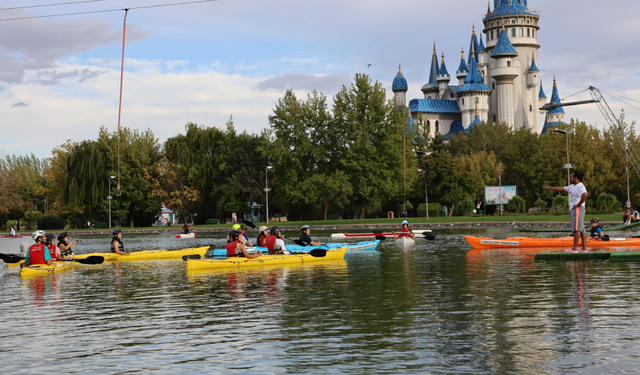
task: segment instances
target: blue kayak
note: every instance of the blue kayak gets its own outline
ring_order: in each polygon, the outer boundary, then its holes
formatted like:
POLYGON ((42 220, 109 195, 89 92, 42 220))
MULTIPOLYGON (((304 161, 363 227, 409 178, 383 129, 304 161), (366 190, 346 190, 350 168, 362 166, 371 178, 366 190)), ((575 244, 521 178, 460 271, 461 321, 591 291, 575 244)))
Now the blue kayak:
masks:
MULTIPOLYGON (((286 250, 292 253, 308 252, 314 249, 332 249, 347 246, 348 252, 352 251, 375 250, 381 240, 376 240, 374 241, 365 241, 354 244, 336 243, 328 243, 324 245, 316 246, 303 246, 295 244, 286 244, 286 250)), ((213 257, 226 257, 226 249, 213 249, 213 257)), ((268 253, 268 249, 264 247, 255 247, 246 248, 249 253, 259 251, 263 253, 268 253)))

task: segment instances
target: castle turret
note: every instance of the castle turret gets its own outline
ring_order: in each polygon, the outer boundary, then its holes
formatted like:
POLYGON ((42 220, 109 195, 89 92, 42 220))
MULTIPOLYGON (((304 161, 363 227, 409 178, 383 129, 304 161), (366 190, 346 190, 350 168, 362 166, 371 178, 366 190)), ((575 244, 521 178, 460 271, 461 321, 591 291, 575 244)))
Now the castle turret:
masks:
POLYGON ((528 87, 533 88, 537 86, 538 82, 538 78, 539 70, 535 62, 535 58, 532 58, 530 67, 529 68, 527 72, 527 83, 528 87))
POLYGON ((474 116, 474 105, 477 98, 479 118, 486 120, 488 117, 489 97, 491 90, 484 82, 483 78, 478 71, 474 52, 472 47, 470 62, 469 74, 465 79, 465 83, 458 91, 458 95, 460 99, 460 109, 462 117, 462 124, 465 129, 471 124, 476 116, 474 116))
MULTIPOLYGON (((566 125, 564 118, 565 113, 562 105, 555 108, 547 111, 546 116, 545 123, 542 130, 542 134, 546 133, 552 129, 557 127, 560 125, 566 125)), ((558 91, 556 80, 554 75, 554 81, 552 95, 550 102, 552 104, 561 104, 558 91)))
MULTIPOLYGON (((538 96, 539 100, 538 99, 538 104, 539 108, 540 108, 544 105, 547 99, 547 97, 544 92, 543 88, 542 81, 540 81, 540 88, 538 96)), ((540 110, 540 114, 544 114, 546 112, 544 110, 540 109, 540 110)))
POLYGON ((401 71, 401 67, 399 64, 399 70, 396 76, 393 81, 392 88, 393 93, 394 91, 395 99, 395 104, 398 106, 406 106, 406 93, 408 90, 408 84, 401 71))
POLYGON ((490 75, 496 82, 497 106, 498 106, 497 117, 497 121, 501 123, 505 123, 513 128, 515 127, 515 116, 516 110, 514 100, 516 97, 514 94, 514 81, 520 74, 520 68, 514 64, 514 58, 519 55, 511 43, 503 25, 503 27, 498 40, 491 54, 492 58, 497 60, 490 70, 490 75))
POLYGON ((439 90, 438 86, 437 77, 439 73, 439 68, 437 56, 435 42, 434 45, 429 78, 429 82, 424 85, 421 89, 424 95, 424 99, 439 99, 439 90))
POLYGON ((449 85, 450 80, 450 76, 446 68, 445 62, 444 59, 444 53, 442 53, 442 60, 438 75, 437 74, 437 79, 439 91, 439 97, 437 98, 442 98, 445 92, 449 85))
POLYGON ((459 82, 458 86, 461 87, 464 85, 464 81, 466 77, 467 77, 469 72, 465 59, 464 55, 464 51, 462 48, 462 55, 460 64, 458 69, 456 73, 456 76, 459 82))

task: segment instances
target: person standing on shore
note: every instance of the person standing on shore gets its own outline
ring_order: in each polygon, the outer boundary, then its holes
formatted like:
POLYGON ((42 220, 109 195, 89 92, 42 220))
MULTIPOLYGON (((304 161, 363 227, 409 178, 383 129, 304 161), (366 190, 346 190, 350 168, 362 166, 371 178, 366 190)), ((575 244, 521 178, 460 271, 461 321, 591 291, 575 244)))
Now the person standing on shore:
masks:
POLYGON ((552 191, 563 192, 565 191, 569 193, 569 200, 571 227, 573 233, 574 239, 573 249, 566 252, 586 252, 586 231, 584 226, 585 206, 585 202, 588 196, 587 190, 582 182, 583 178, 583 173, 575 171, 571 174, 570 179, 571 185, 563 187, 558 187, 544 186, 545 191, 552 191), (579 251, 577 249, 580 238, 582 242, 582 249, 579 251))

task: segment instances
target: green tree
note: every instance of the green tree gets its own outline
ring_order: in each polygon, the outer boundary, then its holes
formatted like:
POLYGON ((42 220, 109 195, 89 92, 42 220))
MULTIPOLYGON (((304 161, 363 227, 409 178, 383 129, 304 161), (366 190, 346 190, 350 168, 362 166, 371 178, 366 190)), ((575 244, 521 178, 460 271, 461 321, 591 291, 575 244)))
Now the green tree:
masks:
POLYGON ((302 188, 310 199, 310 201, 321 205, 324 212, 324 220, 327 220, 328 209, 333 205, 338 208, 342 208, 349 203, 348 199, 352 193, 352 188, 347 175, 343 172, 339 170, 328 176, 321 174, 316 174, 304 182, 302 188))

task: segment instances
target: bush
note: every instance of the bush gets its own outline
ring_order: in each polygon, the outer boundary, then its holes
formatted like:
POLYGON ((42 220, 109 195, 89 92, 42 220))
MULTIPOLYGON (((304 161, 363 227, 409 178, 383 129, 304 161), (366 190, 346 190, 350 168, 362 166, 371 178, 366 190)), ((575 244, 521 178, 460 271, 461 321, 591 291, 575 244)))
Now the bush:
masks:
POLYGON ((465 199, 460 202, 456 208, 461 210, 463 215, 466 215, 474 210, 475 206, 474 202, 470 199, 465 199))
POLYGON ((596 200, 596 204, 598 208, 604 212, 611 213, 622 210, 622 204, 618 200, 613 194, 605 193, 601 193, 596 200))
POLYGON ((516 195, 507 203, 506 208, 509 212, 520 213, 525 213, 526 205, 526 204, 525 200, 521 197, 517 195, 516 195))
POLYGON ((543 210, 544 210, 547 204, 548 203, 544 200, 539 198, 535 201, 534 206, 543 210))
MULTIPOLYGON (((429 203, 429 217, 438 217, 439 213, 440 204, 436 202, 437 203, 429 203)), ((422 204, 419 204, 416 211, 416 215, 419 217, 426 217, 425 207, 425 203, 420 203, 422 204)))
POLYGON ((557 210, 568 209, 568 197, 560 195, 555 195, 552 201, 552 206, 557 210))
POLYGON ((39 211, 27 211, 29 212, 25 212, 25 217, 24 226, 25 226, 27 230, 33 230, 39 218, 43 216, 43 213, 39 211))
POLYGON ((37 225, 39 230, 63 229, 66 224, 63 218, 53 215, 41 216, 37 221, 37 225))

